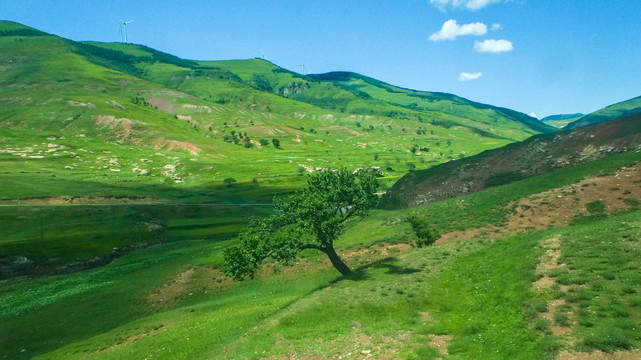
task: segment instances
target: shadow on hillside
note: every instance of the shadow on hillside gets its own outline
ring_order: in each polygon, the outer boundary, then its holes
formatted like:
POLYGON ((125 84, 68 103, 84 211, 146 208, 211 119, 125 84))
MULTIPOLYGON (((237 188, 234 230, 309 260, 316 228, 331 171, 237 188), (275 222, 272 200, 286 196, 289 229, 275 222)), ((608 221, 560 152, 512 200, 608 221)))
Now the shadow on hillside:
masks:
POLYGON ((396 265, 397 258, 390 257, 368 264, 362 266, 356 269, 350 274, 344 276, 333 281, 333 283, 341 281, 360 281, 372 279, 375 275, 382 273, 378 270, 383 270, 385 274, 396 275, 412 274, 421 271, 420 269, 404 267, 396 265))

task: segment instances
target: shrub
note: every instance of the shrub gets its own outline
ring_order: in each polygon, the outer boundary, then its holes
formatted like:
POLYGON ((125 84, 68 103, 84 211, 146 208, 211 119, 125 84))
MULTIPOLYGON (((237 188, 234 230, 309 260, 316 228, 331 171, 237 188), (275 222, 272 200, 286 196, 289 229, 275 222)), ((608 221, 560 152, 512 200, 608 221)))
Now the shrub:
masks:
POLYGON ((428 225, 427 221, 423 218, 412 215, 405 220, 411 225, 414 232, 417 238, 412 245, 420 247, 433 244, 441 235, 437 228, 433 226, 428 225))
POLYGON ((597 200, 586 204, 586 208, 589 213, 594 214, 599 214, 604 212, 605 210, 605 205, 601 200, 597 200))

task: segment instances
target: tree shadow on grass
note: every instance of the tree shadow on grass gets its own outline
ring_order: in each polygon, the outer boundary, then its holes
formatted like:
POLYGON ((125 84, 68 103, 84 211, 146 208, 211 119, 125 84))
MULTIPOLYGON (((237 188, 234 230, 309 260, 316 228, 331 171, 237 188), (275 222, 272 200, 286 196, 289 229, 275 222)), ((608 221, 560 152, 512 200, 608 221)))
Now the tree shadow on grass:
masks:
POLYGON ((422 271, 419 269, 408 267, 403 267, 396 264, 397 259, 393 257, 388 257, 372 263, 366 264, 356 269, 351 273, 335 280, 331 283, 348 280, 353 281, 360 281, 372 279, 374 277, 374 273, 380 273, 380 271, 376 271, 383 269, 385 274, 396 275, 403 275, 416 273, 422 271))

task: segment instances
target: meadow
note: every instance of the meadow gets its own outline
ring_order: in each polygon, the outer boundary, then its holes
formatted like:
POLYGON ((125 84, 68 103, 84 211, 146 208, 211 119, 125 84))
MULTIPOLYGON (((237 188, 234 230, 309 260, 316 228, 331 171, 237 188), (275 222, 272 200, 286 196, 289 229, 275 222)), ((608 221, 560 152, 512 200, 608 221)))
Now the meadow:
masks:
POLYGON ((412 359, 440 358, 446 350, 449 358, 554 358, 560 351, 629 350, 641 346, 635 325, 639 323, 639 283, 636 259, 639 255, 639 212, 633 208, 586 221, 577 213, 577 221, 566 226, 496 239, 490 236, 480 236, 464 241, 452 241, 421 249, 408 247, 413 235, 404 217, 415 213, 438 225, 445 232, 499 223, 513 212, 513 202, 528 195, 571 184, 591 175, 606 174, 641 160, 637 151, 611 159, 566 169, 454 199, 405 210, 375 210, 365 219, 351 222, 336 246, 355 273, 342 278, 320 254, 309 251, 292 267, 269 267, 255 280, 233 282, 221 274, 222 250, 234 240, 195 240, 164 243, 125 255, 105 266, 76 273, 31 279, 19 278, 2 281, 2 354, 11 358, 148 358, 263 358, 289 356, 404 358, 412 359), (551 239, 559 239, 557 266, 544 270, 551 239), (543 277, 555 279, 549 287, 535 286, 543 277), (572 329, 558 334, 558 328, 572 329))

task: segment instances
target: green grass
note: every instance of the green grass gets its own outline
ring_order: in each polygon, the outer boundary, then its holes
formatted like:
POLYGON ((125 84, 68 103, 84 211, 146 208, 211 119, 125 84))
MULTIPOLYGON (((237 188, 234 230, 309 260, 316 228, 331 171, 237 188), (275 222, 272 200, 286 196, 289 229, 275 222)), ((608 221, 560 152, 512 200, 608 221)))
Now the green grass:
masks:
POLYGON ((112 205, 98 204, 93 206, 87 205, 71 206, 20 206, 0 207, 0 222, 4 225, 0 229, 0 264, 4 267, 0 274, 0 278, 12 277, 26 273, 37 274, 65 271, 66 267, 81 263, 91 267, 104 262, 90 263, 97 257, 108 257, 115 247, 125 252, 163 242, 176 242, 196 239, 219 240, 233 238, 252 216, 260 216, 270 212, 272 206, 220 204, 201 205, 191 204, 165 204, 143 205, 128 204, 112 205))
MULTIPOLYGON (((302 178, 296 176, 298 167, 381 167, 386 176, 386 186, 413 167, 420 169, 523 139, 543 129, 532 129, 522 114, 475 103, 447 94, 417 92, 398 88, 355 74, 347 80, 315 79, 290 72, 259 59, 212 62, 196 62, 177 58, 143 46, 112 43, 77 43, 53 36, 13 36, 0 36, 1 60, 8 64, 0 80, 0 174, 0 185, 7 190, 0 195, 9 198, 56 195, 80 196, 93 192, 118 194, 124 188, 189 189, 223 184, 224 178, 234 178, 244 184, 255 179, 266 192, 303 186, 302 178), (233 132, 247 139, 280 139, 282 149, 255 146, 249 149, 222 140, 233 132), (277 91, 293 82, 308 84, 308 91, 286 95, 277 91), (430 149, 416 154, 409 152, 413 146, 430 149), (331 108, 343 100, 347 109, 331 108), (422 102, 420 107, 410 108, 415 101, 422 102), (168 173, 166 165, 177 166, 168 173), (177 144, 189 150, 175 149, 177 144)), ((24 29, 17 23, 1 22, 7 30, 24 29)))
POLYGON ((611 105, 579 118, 566 126, 569 128, 574 128, 600 122, 606 121, 638 114, 641 110, 641 97, 636 97, 631 99, 611 105))
POLYGON ((568 265, 556 274, 558 281, 571 287, 565 297, 578 317, 578 324, 575 328, 577 335, 581 340, 577 345, 578 350, 588 350, 597 349, 608 352, 619 350, 627 350, 641 347, 641 338, 638 334, 638 324, 641 323, 640 299, 639 295, 641 280, 637 258, 641 255, 641 247, 639 243, 641 223, 638 210, 614 217, 573 227, 562 232, 561 262, 568 265))
MULTIPOLYGON (((488 204, 487 197, 498 196, 495 189, 444 202, 401 211, 375 211, 365 220, 352 222, 337 244, 340 253, 361 249, 361 258, 347 262, 356 272, 342 280, 321 255, 311 251, 304 254, 308 267, 281 270, 277 275, 262 274, 259 279, 238 283, 219 282, 208 269, 222 263, 222 250, 229 242, 179 242, 157 246, 125 256, 102 268, 67 275, 37 279, 15 279, 1 282, 4 353, 13 358, 42 354, 43 358, 110 358, 160 356, 170 358, 208 358, 223 354, 233 358, 258 358, 271 355, 344 356, 370 350, 379 356, 414 359, 438 358, 438 353, 427 345, 432 334, 453 336, 449 349, 452 358, 552 358, 555 352, 570 345, 549 336, 550 323, 537 317, 550 299, 561 296, 569 302, 564 311, 574 316, 555 315, 554 322, 574 328, 578 340, 575 350, 601 349, 605 351, 640 347, 632 325, 639 322, 641 303, 637 265, 639 230, 638 211, 619 214, 599 221, 499 240, 493 243, 481 239, 415 249, 407 253, 392 252, 392 258, 379 262, 374 244, 408 243, 412 237, 410 226, 402 220, 409 213, 450 215, 442 211, 455 204, 458 208, 458 222, 452 213, 450 229, 474 226, 500 219, 510 211, 485 214, 491 207, 504 208, 511 199, 630 163, 630 153, 609 162, 579 167, 502 186, 505 197, 488 204), (553 273, 559 283, 571 286, 567 293, 535 293, 531 285, 539 276, 534 272, 543 252, 541 242, 556 235, 562 239, 561 260, 566 265, 553 273), (193 275, 178 290, 162 284, 173 284, 189 269, 195 269, 193 275), (34 337, 32 331, 43 319, 53 319, 34 337), (162 290, 166 292, 166 303, 150 301, 162 290), (62 316, 79 320, 70 324, 62 316), (425 320, 423 313, 428 312, 432 320, 425 320)), ((168 222, 169 229, 197 233, 209 218, 186 217, 168 222)))

